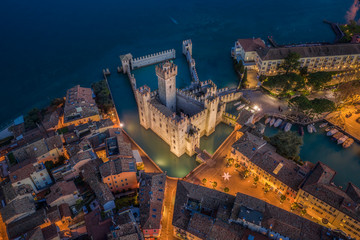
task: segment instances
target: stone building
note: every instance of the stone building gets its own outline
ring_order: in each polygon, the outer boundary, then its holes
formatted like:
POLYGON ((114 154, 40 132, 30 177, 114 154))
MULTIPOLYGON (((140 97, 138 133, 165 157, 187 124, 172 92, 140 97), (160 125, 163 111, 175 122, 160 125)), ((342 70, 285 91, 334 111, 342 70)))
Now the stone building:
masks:
POLYGON ((200 137, 204 135, 208 136, 215 131, 215 126, 221 122, 223 113, 225 112, 225 103, 221 101, 217 93, 217 86, 210 80, 197 83, 193 82, 190 86, 182 90, 176 88, 176 84, 177 66, 171 62, 167 62, 156 66, 156 74, 158 77, 158 90, 151 92, 150 88, 146 86, 141 87, 135 91, 139 112, 140 124, 146 129, 150 129, 163 139, 166 143, 170 145, 170 149, 176 156, 180 156, 186 153, 191 156, 195 153, 195 149, 200 146, 200 137))
POLYGON ((294 52, 300 54, 300 67, 307 67, 309 72, 320 71, 334 71, 354 69, 360 66, 360 44, 306 44, 286 46, 276 47, 271 47, 265 46, 264 42, 259 38, 256 39, 240 39, 236 41, 233 50, 233 57, 243 61, 245 66, 247 67, 256 69, 261 75, 270 75, 277 74, 279 65, 283 62, 290 52, 294 52))

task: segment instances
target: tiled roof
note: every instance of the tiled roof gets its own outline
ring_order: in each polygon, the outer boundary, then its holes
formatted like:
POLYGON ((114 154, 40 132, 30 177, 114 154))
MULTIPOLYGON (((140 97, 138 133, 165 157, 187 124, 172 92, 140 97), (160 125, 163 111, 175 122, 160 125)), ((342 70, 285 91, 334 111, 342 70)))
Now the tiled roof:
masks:
POLYGON ((251 38, 247 39, 238 39, 238 42, 246 52, 255 51, 260 48, 265 48, 265 44, 263 40, 260 38, 255 38, 257 39, 251 38))
POLYGON ((61 218, 64 218, 71 217, 71 212, 68 204, 66 203, 62 203, 64 204, 61 204, 58 206, 61 218))
POLYGON ((68 122, 77 119, 84 118, 100 114, 93 97, 91 88, 83 88, 78 85, 68 90, 66 96, 66 100, 64 110, 64 122, 68 122))
POLYGON ((81 168, 82 170, 84 179, 95 193, 97 199, 102 206, 110 201, 114 201, 114 197, 107 185, 99 181, 98 174, 98 168, 100 164, 101 160, 96 159, 91 161, 86 164, 81 168))
POLYGON ((97 158, 96 154, 91 149, 85 151, 79 152, 74 156, 69 159, 69 163, 73 166, 80 162, 84 160, 90 160, 95 159, 97 158))
POLYGON ((58 236, 59 236, 58 229, 57 231, 57 226, 54 224, 52 224, 42 229, 42 232, 45 240, 49 240, 53 239, 58 236))
POLYGON ((143 229, 160 229, 161 216, 164 197, 166 178, 166 173, 143 173, 141 176, 139 192, 140 210, 140 222, 143 229))
POLYGON ((28 232, 33 229, 45 223, 46 216, 45 211, 44 209, 39 209, 41 210, 38 210, 34 213, 18 221, 14 222, 11 223, 7 225, 7 229, 9 234, 9 237, 12 239, 17 237, 28 232))
POLYGON ((261 226, 267 228, 267 229, 280 234, 291 239, 305 239, 309 240, 332 239, 331 236, 335 236, 336 234, 329 231, 326 228, 311 221, 267 203, 261 200, 241 193, 237 193, 236 198, 233 209, 232 208, 231 220, 236 221, 238 220, 241 207, 246 207, 249 212, 256 211, 262 214, 261 226))
POLYGON ((243 136, 241 136, 239 140, 234 143, 232 147, 241 153, 246 157, 249 159, 254 156, 257 151, 258 150, 263 147, 267 144, 267 142, 261 138, 258 137, 248 132, 245 132, 243 136))
POLYGON ((27 197, 23 197, 23 198, 16 199, 12 201, 7 205, 1 209, 0 208, 0 212, 4 221, 8 221, 9 220, 15 216, 23 214, 27 214, 33 212, 35 212, 35 205, 33 201, 27 197))
POLYGON ((24 146, 20 148, 13 151, 14 157, 20 162, 26 160, 26 159, 37 158, 45 154, 55 148, 62 148, 63 144, 62 143, 61 137, 57 135, 55 135, 48 138, 44 138, 39 140, 35 142, 24 146))
POLYGON ((63 196, 72 195, 76 192, 77 192, 77 189, 73 181, 61 181, 56 183, 50 187, 50 192, 49 194, 45 196, 46 200, 46 202, 50 205, 55 201, 63 196))
POLYGON ((265 153, 257 153, 249 160, 254 164, 268 173, 283 183, 295 190, 297 190, 305 178, 305 176, 299 173, 300 167, 294 162, 285 158, 274 152, 269 151, 265 153))
POLYGON ((113 219, 115 230, 111 231, 112 232, 108 234, 108 239, 111 240, 123 239, 130 240, 134 240, 143 239, 142 234, 130 210, 125 211, 115 215, 113 219))
POLYGON ((124 172, 136 172, 136 162, 135 158, 118 158, 120 159, 111 160, 102 164, 99 168, 102 178, 105 178, 112 175, 116 175, 121 173, 124 172))
POLYGON ((24 179, 29 178, 32 173, 36 172, 36 170, 34 166, 34 163, 36 163, 36 160, 30 160, 32 159, 25 161, 17 164, 12 167, 9 169, 10 173, 9 175, 11 183, 15 183, 24 179))
POLYGON ((31 230, 26 233, 26 237, 25 240, 45 240, 41 229, 40 227, 36 227, 35 229, 31 230))
POLYGON ((51 223, 54 223, 61 220, 61 216, 60 213, 58 206, 53 206, 55 207, 49 207, 51 208, 47 209, 46 214, 47 217, 51 223))
POLYGON ((111 217, 104 220, 101 219, 101 214, 99 208, 98 208, 93 211, 85 215, 85 220, 86 228, 88 233, 92 238, 94 240, 101 240, 106 239, 107 234, 110 230, 110 228, 112 225, 111 217))
POLYGON ((288 56, 289 52, 295 52, 299 54, 301 58, 332 56, 360 54, 360 44, 351 44, 345 43, 347 44, 337 44, 325 45, 305 46, 285 47, 271 48, 267 48, 257 49, 258 54, 262 60, 279 60, 283 59, 288 56))
POLYGON ((124 138, 124 134, 121 129, 117 128, 112 128, 108 130, 109 134, 109 138, 107 138, 105 142, 106 144, 106 148, 108 157, 133 157, 131 146, 131 143, 126 141, 124 138))

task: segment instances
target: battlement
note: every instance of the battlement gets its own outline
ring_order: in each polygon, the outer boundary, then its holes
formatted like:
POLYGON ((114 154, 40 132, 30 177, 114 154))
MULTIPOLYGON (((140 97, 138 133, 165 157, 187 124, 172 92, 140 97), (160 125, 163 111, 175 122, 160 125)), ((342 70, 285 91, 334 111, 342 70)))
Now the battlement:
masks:
POLYGON ((194 91, 197 91, 195 90, 189 92, 178 89, 176 90, 177 94, 178 94, 182 96, 191 100, 198 101, 200 103, 202 103, 202 97, 198 97, 193 94, 194 91))
POLYGON ((196 114, 191 117, 190 118, 190 122, 194 122, 206 115, 206 110, 204 110, 196 114))
POLYGON ((147 59, 156 57, 164 55, 173 54, 175 55, 175 49, 169 49, 171 50, 167 50, 151 54, 150 54, 143 56, 135 58, 132 59, 132 62, 135 63, 139 61, 141 61, 147 59))
POLYGON ((173 77, 177 75, 177 66, 174 64, 170 62, 165 62, 165 63, 157 65, 155 69, 156 69, 156 75, 161 78, 163 79, 167 79, 173 77))
POLYGON ((136 90, 142 95, 147 95, 151 94, 151 90, 150 87, 149 87, 146 85, 143 86, 136 90))

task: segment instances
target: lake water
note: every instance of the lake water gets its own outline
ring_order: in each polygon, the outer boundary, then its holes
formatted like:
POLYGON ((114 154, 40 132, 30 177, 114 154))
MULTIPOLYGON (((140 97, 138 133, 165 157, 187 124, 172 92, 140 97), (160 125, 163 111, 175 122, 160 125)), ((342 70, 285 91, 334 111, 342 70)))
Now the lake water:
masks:
MULTIPOLYGON (((345 149, 334 141, 331 140, 331 137, 326 136, 326 133, 324 129, 319 129, 318 124, 316 124, 317 132, 311 134, 307 132, 306 128, 304 128, 303 145, 301 148, 300 156, 303 161, 308 161, 314 163, 320 161, 331 167, 333 169, 337 171, 337 173, 334 179, 335 184, 345 187, 349 181, 360 187, 360 145, 355 143, 349 148, 345 149)), ((279 129, 267 126, 265 132, 265 136, 272 136, 277 133, 279 129)), ((293 126, 291 131, 298 131, 298 126, 293 126)))
MULTIPOLYGON (((0 80, 1 86, 0 103, 0 125, 4 126, 17 116, 25 113, 33 107, 45 107, 52 98, 64 96, 67 89, 77 84, 89 87, 92 82, 100 80, 102 69, 108 67, 113 74, 109 80, 120 117, 129 133, 170 176, 183 176, 197 165, 193 158, 183 157, 178 159, 169 154, 167 146, 150 131, 146 131, 139 126, 138 122, 136 104, 128 81, 124 76, 115 74, 116 68, 120 63, 118 56, 130 52, 135 56, 139 56, 172 48, 176 48, 177 54, 176 62, 179 66, 177 86, 182 87, 189 83, 190 78, 185 59, 181 54, 181 40, 191 38, 193 42, 193 55, 195 59, 198 73, 201 80, 211 79, 220 87, 237 86, 237 78, 233 70, 229 52, 237 38, 262 37, 272 36, 280 43, 327 41, 331 42, 335 37, 329 26, 321 22, 325 19, 336 22, 344 22, 346 13, 354 0, 314 0, 293 1, 285 0, 231 1, 198 0, 170 1, 161 0, 155 1, 129 1, 107 0, 102 1, 84 0, 72 1, 68 0, 52 1, 1 0, 0 5, 0 28, 1 32, 0 45, 0 80)), ((224 125, 219 125, 216 134, 200 141, 211 153, 232 129, 224 125)), ((156 89, 155 67, 151 66, 134 71, 139 86, 145 84, 156 89)), ((343 165, 339 164, 339 175, 343 165)))

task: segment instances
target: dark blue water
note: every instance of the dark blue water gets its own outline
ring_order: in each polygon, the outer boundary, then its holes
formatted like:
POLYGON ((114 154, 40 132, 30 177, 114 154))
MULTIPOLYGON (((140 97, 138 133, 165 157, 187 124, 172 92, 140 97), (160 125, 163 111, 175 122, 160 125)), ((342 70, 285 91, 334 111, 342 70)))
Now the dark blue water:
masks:
MULTIPOLYGON (((67 89, 77 84, 88 87, 93 82, 101 79, 101 70, 108 66, 113 73, 110 82, 120 117, 125 123, 128 132, 147 150, 156 148, 142 141, 146 137, 157 139, 138 126, 136 114, 136 106, 127 78, 115 74, 116 67, 119 63, 118 55, 131 52, 135 57, 175 47, 178 57, 176 63, 182 68, 178 76, 178 87, 185 86, 190 80, 185 61, 181 54, 181 41, 190 37, 193 41, 193 52, 200 80, 212 79, 220 87, 237 85, 237 79, 232 68, 230 56, 230 49, 237 38, 260 37, 265 38, 270 35, 280 43, 319 41, 331 41, 335 38, 329 26, 321 22, 325 19, 337 22, 344 22, 346 13, 353 0, 314 0, 292 1, 284 0, 264 1, 247 1, 243 0, 207 1, 192 0, 178 1, 121 1, 115 0, 93 1, 77 0, 47 1, 4 0, 0 2, 0 80, 1 84, 0 105, 0 125, 5 125, 14 118, 34 107, 43 107, 54 97, 64 96, 67 89)), ((182 160, 166 161, 167 169, 174 176, 180 176, 196 165, 192 159, 182 160), (178 172, 173 169, 182 165, 189 166, 178 172)), ((140 84, 145 83, 156 88, 155 74, 152 66, 135 72, 140 84)), ((211 151, 217 147, 218 141, 207 140, 213 144, 206 145, 211 151)), ((230 129, 220 125, 220 134, 225 135, 230 129)), ((154 159, 158 159, 157 155, 150 154, 154 159)), ((164 154, 168 160, 172 156, 164 154)))

